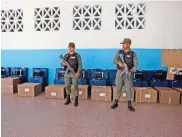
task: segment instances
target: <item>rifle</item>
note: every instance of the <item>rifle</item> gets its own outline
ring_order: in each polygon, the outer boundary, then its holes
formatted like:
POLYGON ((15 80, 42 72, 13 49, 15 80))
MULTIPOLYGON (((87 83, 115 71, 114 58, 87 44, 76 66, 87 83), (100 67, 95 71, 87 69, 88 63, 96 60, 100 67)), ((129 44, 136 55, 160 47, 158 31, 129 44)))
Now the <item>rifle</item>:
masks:
POLYGON ((60 55, 59 58, 65 63, 67 68, 66 69, 65 73, 68 73, 68 71, 72 72, 74 76, 75 74, 74 69, 72 68, 68 62, 64 59, 63 55, 60 55))
POLYGON ((128 69, 128 67, 124 60, 122 53, 120 56, 121 60, 124 64, 124 70, 122 71, 120 75, 122 77, 125 73, 128 81, 128 83, 130 83, 132 87, 132 90, 134 90, 132 81, 131 80, 131 74, 128 69))
POLYGON ((120 75, 121 76, 123 76, 125 73, 128 77, 129 73, 130 75, 127 64, 125 63, 122 53, 120 56, 122 63, 123 61, 124 67, 124 68, 120 75))

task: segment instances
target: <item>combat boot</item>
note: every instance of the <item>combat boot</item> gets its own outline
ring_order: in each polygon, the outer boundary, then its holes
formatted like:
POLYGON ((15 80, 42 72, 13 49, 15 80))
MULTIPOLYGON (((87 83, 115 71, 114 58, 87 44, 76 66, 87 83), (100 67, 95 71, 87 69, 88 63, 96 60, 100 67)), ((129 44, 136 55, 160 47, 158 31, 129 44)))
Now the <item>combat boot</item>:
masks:
POLYGON ((78 105, 78 96, 75 96, 75 101, 74 106, 77 107, 78 105))
POLYGON ((135 108, 133 108, 131 101, 128 101, 128 108, 129 110, 134 112, 135 110, 135 108))
POLYGON ((118 100, 116 98, 112 106, 111 107, 112 109, 116 109, 114 108, 118 107, 118 100))
POLYGON ((66 102, 65 101, 64 105, 67 105, 71 103, 70 96, 71 95, 67 95, 66 102))

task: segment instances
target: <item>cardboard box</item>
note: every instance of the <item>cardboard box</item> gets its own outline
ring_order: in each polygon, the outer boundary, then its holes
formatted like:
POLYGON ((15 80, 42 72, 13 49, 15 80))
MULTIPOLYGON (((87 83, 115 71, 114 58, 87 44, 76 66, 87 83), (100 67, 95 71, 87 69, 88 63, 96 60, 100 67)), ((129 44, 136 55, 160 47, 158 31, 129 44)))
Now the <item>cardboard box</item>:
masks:
POLYGON ((167 75, 166 79, 169 80, 174 80, 175 78, 175 74, 171 74, 168 72, 167 71, 167 75))
POLYGON ((25 83, 18 85, 18 95, 24 97, 32 97, 36 96, 40 93, 42 92, 42 85, 39 83, 25 83))
POLYGON ((154 88, 159 91, 159 102, 165 104, 179 104, 180 100, 180 92, 179 92, 174 89, 166 87, 156 87, 158 88, 154 88))
POLYGON ((65 85, 50 85, 46 87, 45 90, 45 96, 46 98, 57 99, 64 99, 66 94, 65 91, 65 85))
POLYGON ((110 86, 92 86, 91 93, 91 100, 95 100, 106 101, 111 101, 112 99, 112 91, 110 86))
POLYGON ((136 87, 134 88, 135 90, 135 102, 141 102, 152 103, 156 103, 157 101, 157 93, 158 95, 157 90, 154 89, 150 87, 136 87))
POLYGON ((167 78, 165 79, 170 80, 174 80, 175 78, 176 73, 177 75, 177 68, 173 67, 168 67, 167 78))
POLYGON ((182 61, 181 63, 182 57, 182 50, 178 49, 164 49, 162 53, 162 65, 168 67, 168 73, 166 79, 169 80, 173 80, 175 79, 175 75, 179 75, 179 73, 182 68, 182 61))
POLYGON ((176 90, 180 92, 181 98, 180 96, 181 103, 182 105, 182 88, 175 88, 176 90))
MULTIPOLYGON (((127 98, 126 93, 124 89, 124 87, 121 91, 121 95, 119 100, 117 101, 128 101, 127 98)), ((113 88, 113 100, 115 100, 116 90, 116 86, 111 87, 113 88)), ((134 93, 135 93, 133 89, 132 91, 132 101, 134 101, 134 93)))
POLYGON ((13 94, 18 92, 17 85, 20 84, 20 79, 18 78, 1 78, 1 91, 4 93, 13 93, 13 94))
MULTIPOLYGON (((80 85, 78 86, 79 88, 79 99, 88 99, 88 85, 80 85)), ((73 87, 71 89, 71 98, 75 98, 75 91, 73 87)))
POLYGON ((175 80, 175 76, 178 75, 182 75, 182 68, 169 67, 168 69, 167 78, 165 79, 170 80, 175 80))
POLYGON ((182 68, 182 61, 181 63, 182 55, 182 50, 178 49, 163 49, 162 56, 162 65, 167 67, 171 67, 182 68))

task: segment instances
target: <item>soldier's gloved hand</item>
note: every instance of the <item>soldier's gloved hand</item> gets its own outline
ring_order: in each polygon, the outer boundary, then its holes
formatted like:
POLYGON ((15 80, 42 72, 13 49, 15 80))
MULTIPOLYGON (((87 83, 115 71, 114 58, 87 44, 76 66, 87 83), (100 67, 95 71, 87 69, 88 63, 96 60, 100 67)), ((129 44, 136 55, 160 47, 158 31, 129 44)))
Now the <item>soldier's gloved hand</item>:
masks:
POLYGON ((67 65, 63 62, 62 61, 61 66, 65 67, 67 65))
POLYGON ((131 74, 133 73, 129 72, 129 76, 131 76, 131 74))
POLYGON ((75 75, 75 77, 77 80, 80 76, 80 73, 78 71, 75 75))
POLYGON ((118 63, 119 67, 123 68, 124 67, 124 63, 120 62, 118 63))

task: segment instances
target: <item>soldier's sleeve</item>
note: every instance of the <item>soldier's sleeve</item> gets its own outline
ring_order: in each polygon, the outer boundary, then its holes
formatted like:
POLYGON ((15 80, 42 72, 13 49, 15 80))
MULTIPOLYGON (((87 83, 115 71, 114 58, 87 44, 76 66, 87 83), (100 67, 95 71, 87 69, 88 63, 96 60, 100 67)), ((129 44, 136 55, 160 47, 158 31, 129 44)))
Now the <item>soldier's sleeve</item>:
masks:
MULTIPOLYGON (((63 60, 61 62, 61 66, 63 67, 65 66, 62 66, 63 60)), ((67 54, 65 56, 64 54, 64 59, 65 59, 67 54)))
POLYGON ((138 58, 136 54, 134 52, 133 57, 133 62, 134 66, 133 67, 130 71, 132 72, 136 72, 138 65, 138 58))
POLYGON ((78 54, 77 53, 78 65, 78 71, 81 75, 82 71, 82 60, 80 55, 78 54))
POLYGON ((116 65, 119 64, 117 63, 121 61, 121 60, 119 56, 119 52, 117 52, 114 59, 113 63, 116 65))

